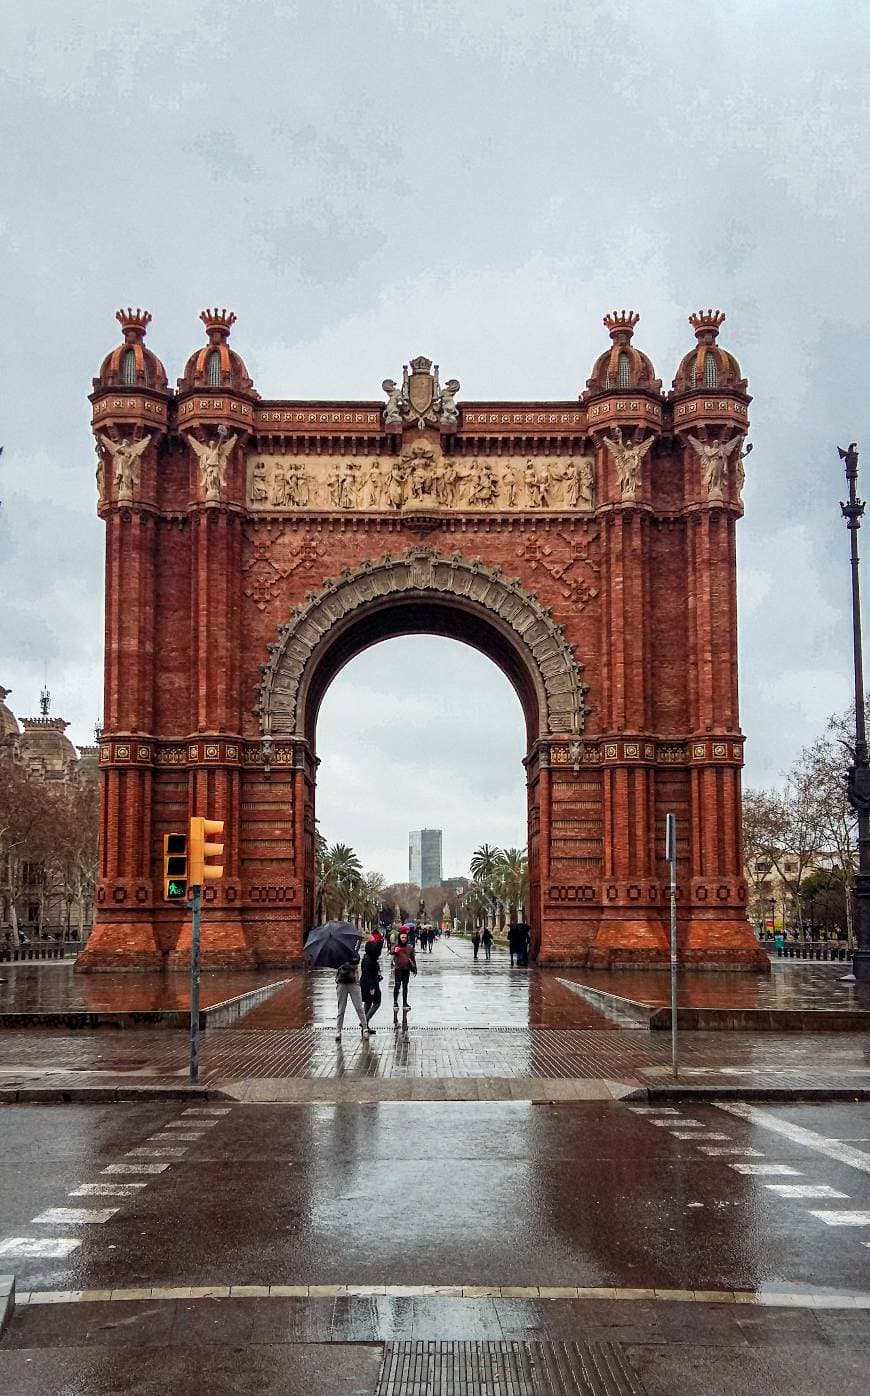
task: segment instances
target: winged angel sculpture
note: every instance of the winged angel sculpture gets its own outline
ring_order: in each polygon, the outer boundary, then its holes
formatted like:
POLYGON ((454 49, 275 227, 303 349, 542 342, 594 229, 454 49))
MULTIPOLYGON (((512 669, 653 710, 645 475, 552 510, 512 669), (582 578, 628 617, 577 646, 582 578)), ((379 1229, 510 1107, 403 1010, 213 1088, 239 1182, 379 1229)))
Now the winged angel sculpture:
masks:
POLYGON ((700 461, 705 485, 708 495, 721 495, 727 472, 728 462, 736 447, 743 442, 742 434, 737 434, 728 442, 722 441, 704 442, 689 433, 688 439, 700 461))
POLYGON ((217 438, 210 443, 202 443, 190 434, 186 438, 198 458, 206 502, 219 502, 226 482, 226 467, 228 459, 237 439, 237 434, 226 436, 219 432, 217 438))
MULTIPOLYGON (((133 492, 138 482, 138 462, 151 440, 151 435, 147 434, 136 442, 123 436, 120 441, 115 441, 100 432, 99 441, 106 453, 111 457, 118 500, 132 500, 133 492)), ((97 480, 101 501, 103 493, 103 479, 102 462, 97 467, 97 480)))
POLYGON ((621 427, 615 427, 613 437, 604 436, 604 441, 615 462, 622 498, 634 498, 639 484, 641 463, 651 448, 654 438, 651 436, 639 443, 627 444, 624 440, 621 427))

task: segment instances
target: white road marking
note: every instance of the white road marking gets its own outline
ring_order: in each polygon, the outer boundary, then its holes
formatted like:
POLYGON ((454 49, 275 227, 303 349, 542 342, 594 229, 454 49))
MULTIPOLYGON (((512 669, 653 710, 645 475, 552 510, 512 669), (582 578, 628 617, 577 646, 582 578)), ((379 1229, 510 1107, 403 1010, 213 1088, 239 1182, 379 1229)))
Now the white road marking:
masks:
POLYGON ((32 1219, 32 1224, 103 1224, 118 1212, 119 1208, 105 1208, 99 1209, 56 1207, 47 1209, 32 1219))
POLYGON ((821 1184, 774 1184, 770 1183, 765 1185, 766 1189, 773 1192, 782 1197, 787 1198, 807 1199, 814 1198, 847 1199, 848 1195, 827 1185, 821 1184))
POLYGON ((191 1142, 200 1140, 203 1136, 201 1131, 183 1133, 175 1132, 160 1133, 148 1137, 149 1142, 154 1142, 160 1144, 171 1143, 176 1140, 186 1142, 191 1142))
POLYGON ((704 1128, 703 1122, 689 1118, 690 1119, 654 1119, 650 1121, 654 1126, 665 1128, 685 1127, 694 1128, 704 1128))
POLYGON ((0 1255, 40 1258, 63 1258, 81 1245, 81 1241, 73 1238, 42 1238, 12 1237, 0 1242, 0 1255))
POLYGON ((181 1159, 187 1152, 187 1148, 158 1148, 138 1147, 127 1152, 126 1157, 133 1158, 138 1157, 160 1159, 181 1159))
POLYGON ((762 1128, 768 1129, 789 1139, 793 1142, 821 1153, 831 1159, 866 1173, 870 1173, 870 1154, 853 1148, 848 1144, 831 1140, 816 1132, 794 1124, 771 1113, 749 1104, 735 1103, 718 1103, 716 1108, 736 1116, 762 1128))
POLYGON ((117 1163, 109 1165, 100 1171, 104 1174, 129 1175, 156 1175, 166 1171, 170 1165, 166 1163, 146 1163, 117 1163))
POLYGON ((678 1139, 707 1140, 712 1140, 725 1141, 732 1137, 727 1134, 719 1132, 708 1132, 686 1131, 674 1129, 671 1136, 678 1139))
POLYGON ((641 1115, 651 1116, 655 1115, 674 1116, 679 1115, 679 1111, 675 1108, 671 1107, 630 1106, 628 1108, 634 1113, 641 1115))
POLYGON ((182 1111, 183 1115, 188 1116, 200 1115, 205 1116, 224 1116, 231 1113, 231 1107, 192 1107, 182 1111))
POLYGON ((870 1226, 870 1211, 811 1210, 809 1214, 832 1226, 870 1226))
POLYGON ((731 1163, 727 1166, 742 1174, 753 1176, 800 1176, 800 1171, 788 1165, 771 1163, 755 1164, 731 1163))
POLYGON ((195 1128, 199 1130, 209 1129, 218 1125, 220 1121, 212 1119, 199 1118, 191 1120, 187 1120, 171 1121, 162 1128, 171 1131, 195 1128))
POLYGON ((730 1147, 708 1146, 703 1144, 699 1146, 701 1152, 712 1157, 725 1156, 741 1156, 762 1158, 763 1154, 758 1150, 748 1147, 728 1146, 730 1147))
POLYGON ((86 1183, 80 1184, 67 1195, 70 1196, 115 1196, 120 1197, 135 1196, 138 1190, 143 1189, 148 1185, 144 1182, 128 1182, 126 1183, 105 1181, 107 1182, 86 1183))

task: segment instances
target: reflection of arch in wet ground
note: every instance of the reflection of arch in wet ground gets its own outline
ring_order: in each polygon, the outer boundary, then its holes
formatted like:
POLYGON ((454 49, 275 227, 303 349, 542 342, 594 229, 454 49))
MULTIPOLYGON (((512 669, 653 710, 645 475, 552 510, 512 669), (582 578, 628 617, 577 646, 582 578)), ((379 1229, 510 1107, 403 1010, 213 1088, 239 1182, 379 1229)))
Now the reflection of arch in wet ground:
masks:
MULTIPOLYGON (((436 945, 432 954, 418 953, 419 974, 411 982, 409 1028, 612 1028, 614 1024, 578 995, 560 983, 555 971, 510 967, 507 953, 496 948, 491 961, 475 960, 469 942, 455 938, 436 945)), ((334 1024, 336 1008, 334 974, 330 971, 301 971, 283 989, 245 1015, 236 1026, 241 1029, 281 1029, 334 1024)), ((383 963, 382 1006, 374 1021, 376 1029, 392 1028, 392 982, 388 963, 383 963)), ((356 1030, 356 1019, 349 1010, 345 1017, 345 1035, 356 1030)))

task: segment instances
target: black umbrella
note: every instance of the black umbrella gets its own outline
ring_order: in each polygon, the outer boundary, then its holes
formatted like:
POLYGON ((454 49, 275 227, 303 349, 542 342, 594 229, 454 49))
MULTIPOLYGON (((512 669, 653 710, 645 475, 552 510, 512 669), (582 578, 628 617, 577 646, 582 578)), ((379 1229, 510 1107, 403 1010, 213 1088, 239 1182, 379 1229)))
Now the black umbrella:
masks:
POLYGON ((362 936, 358 928, 347 922, 331 921, 314 928, 308 935, 304 949, 305 956, 309 964, 316 967, 337 968, 357 955, 362 936))

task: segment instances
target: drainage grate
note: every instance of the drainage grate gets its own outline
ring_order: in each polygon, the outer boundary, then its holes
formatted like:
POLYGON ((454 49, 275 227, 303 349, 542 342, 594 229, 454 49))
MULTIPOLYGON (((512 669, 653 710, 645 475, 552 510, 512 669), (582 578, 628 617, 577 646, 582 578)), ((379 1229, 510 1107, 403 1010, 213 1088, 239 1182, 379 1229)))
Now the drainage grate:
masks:
POLYGON ((387 1342, 376 1396, 643 1396, 643 1388, 632 1371, 618 1343, 427 1342, 387 1342))

